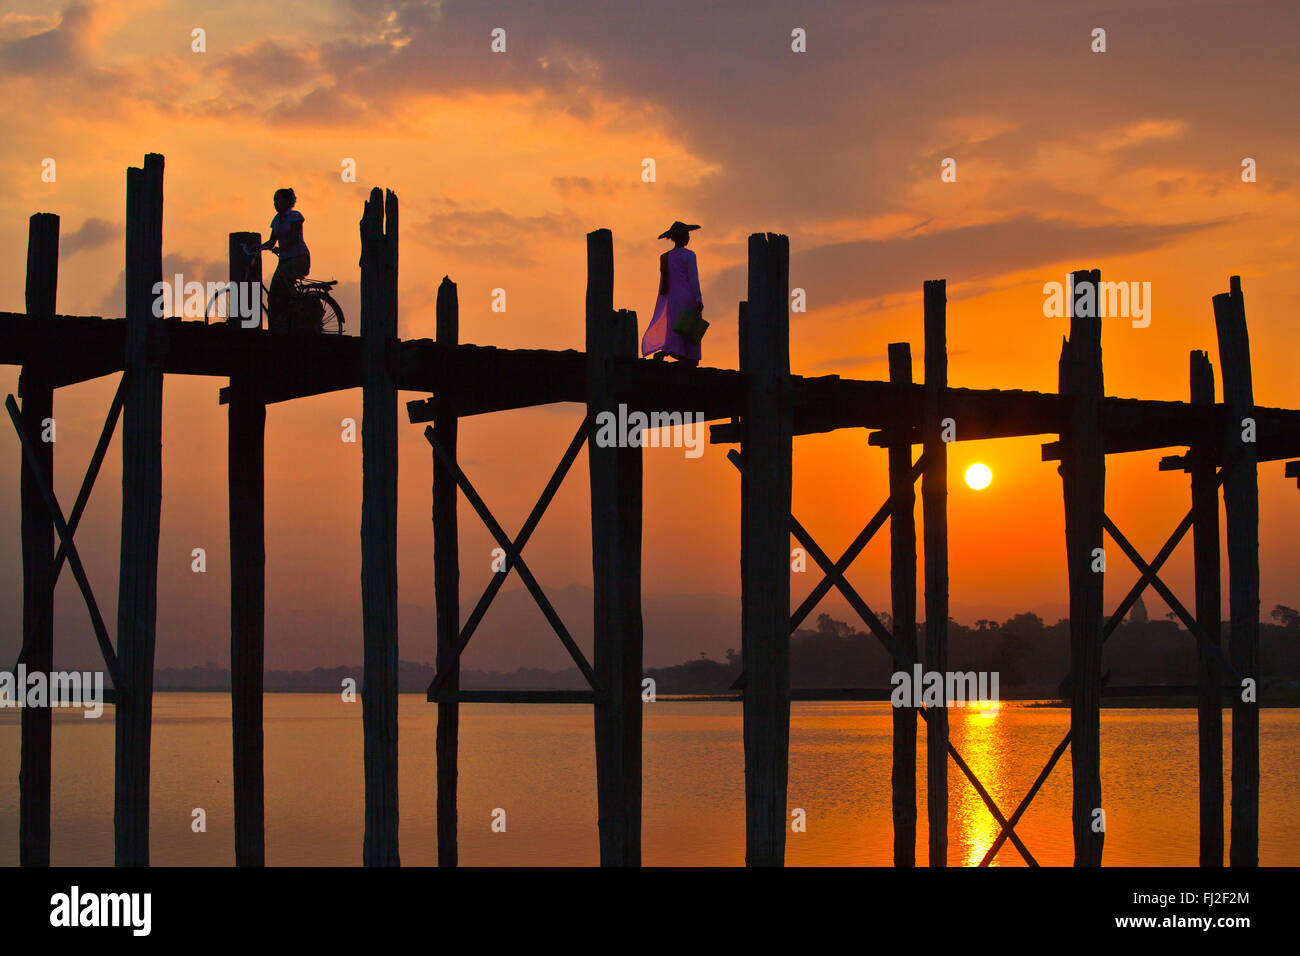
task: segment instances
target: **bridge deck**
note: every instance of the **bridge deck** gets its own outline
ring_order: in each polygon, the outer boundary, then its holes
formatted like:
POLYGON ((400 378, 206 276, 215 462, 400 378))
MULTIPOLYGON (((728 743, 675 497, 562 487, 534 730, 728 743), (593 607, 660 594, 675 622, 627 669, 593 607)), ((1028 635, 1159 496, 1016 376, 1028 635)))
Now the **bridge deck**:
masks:
MULTIPOLYGON (((563 402, 586 403, 586 354, 578 350, 510 349, 418 339, 394 341, 392 354, 400 389, 432 393, 434 400, 410 402, 412 420, 428 420, 434 402, 448 401, 464 416, 563 402)), ((157 343, 166 373, 229 377, 233 369, 249 370, 262 381, 266 400, 271 403, 361 386, 362 339, 351 336, 289 334, 166 318, 156 326, 157 343)), ((0 312, 0 364, 21 365, 40 355, 49 360, 56 386, 66 386, 123 370, 126 319, 61 315, 33 322, 23 313, 0 312)), ((924 386, 831 376, 805 377, 792 377, 795 435, 822 433, 844 428, 907 429, 919 445, 924 386)), ((612 364, 615 395, 632 410, 697 412, 715 423, 738 416, 743 405, 744 375, 736 370, 617 358, 612 364)), ((943 408, 956 422, 956 441, 1037 435, 1059 436, 1064 426, 1064 405, 1056 393, 1016 390, 946 388, 943 408)), ((1196 407, 1180 402, 1106 397, 1102 410, 1106 453, 1189 446, 1199 435, 1224 433, 1227 413, 1223 404, 1196 407)), ((1300 411, 1256 406, 1258 461, 1300 457, 1300 411)), ((712 442, 739 442, 739 426, 725 421, 712 427, 712 442)), ((1044 458, 1056 458, 1054 444, 1045 446, 1044 458)), ((888 435, 875 434, 871 444, 884 445, 888 435)))

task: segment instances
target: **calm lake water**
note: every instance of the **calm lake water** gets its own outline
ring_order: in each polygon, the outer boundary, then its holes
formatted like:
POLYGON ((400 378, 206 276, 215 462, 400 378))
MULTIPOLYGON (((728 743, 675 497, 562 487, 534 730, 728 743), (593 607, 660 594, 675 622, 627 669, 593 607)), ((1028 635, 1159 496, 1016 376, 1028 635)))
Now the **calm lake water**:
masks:
MULTIPOLYGON (((591 708, 585 705, 467 705, 461 709, 460 854, 465 865, 594 864, 598 861, 591 708), (506 810, 506 833, 490 831, 495 808, 506 810)), ((335 695, 271 694, 265 699, 267 862, 272 865, 358 865, 362 856, 362 708, 335 695)), ((662 700, 645 708, 644 861, 647 865, 743 864, 743 753, 740 703, 662 700)), ((795 703, 792 713, 789 806, 806 810, 807 831, 787 836, 789 865, 887 865, 891 862, 890 711, 888 703, 795 703)), ((1195 712, 1188 710, 1105 710, 1102 715, 1103 789, 1107 814, 1106 862, 1111 865, 1197 865, 1197 748, 1195 712)), ((230 706, 226 695, 161 693, 155 697, 152 793, 152 861, 157 865, 233 865, 230 706), (191 812, 198 806, 207 812, 207 833, 191 832, 191 812)), ((96 721, 72 711, 56 711, 52 861, 64 865, 112 865, 113 729, 111 707, 96 721)), ((952 710, 952 740, 1008 816, 1068 728, 1069 711, 1011 703, 992 714, 952 710)), ((1261 864, 1300 865, 1300 710, 1264 710, 1261 720, 1261 864)), ((401 857, 406 866, 436 863, 434 778, 436 707, 416 694, 400 698, 401 857)), ((1016 830, 1044 865, 1070 864, 1070 760, 1067 752, 1016 830)), ((950 760, 950 865, 974 865, 997 834, 997 824, 950 760)), ((0 710, 0 866, 17 864, 19 733, 17 711, 0 710)), ((919 780, 918 856, 925 859, 924 784, 919 780)), ((1009 843, 996 862, 1023 865, 1009 843)), ((1225 759, 1230 751, 1230 717, 1225 713, 1225 759)), ((924 768, 924 726, 917 759, 924 768)))

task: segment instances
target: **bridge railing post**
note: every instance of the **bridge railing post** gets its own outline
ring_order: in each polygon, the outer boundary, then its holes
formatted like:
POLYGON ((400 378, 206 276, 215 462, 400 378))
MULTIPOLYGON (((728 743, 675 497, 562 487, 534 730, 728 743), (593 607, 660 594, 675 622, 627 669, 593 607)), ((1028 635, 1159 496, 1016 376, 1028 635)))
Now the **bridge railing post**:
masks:
POLYGON ((746 863, 751 866, 778 866, 784 864, 790 709, 790 558, 793 419, 789 356, 789 241, 783 234, 754 234, 749 237, 748 296, 741 313, 740 367, 746 378, 741 444, 744 467, 741 480, 742 655, 745 680, 743 696, 746 802, 746 863))
MULTIPOLYGON (((888 449, 889 492, 893 505, 890 515, 890 566, 893 633, 897 643, 916 660, 917 656, 916 604, 917 600, 917 563, 911 428, 899 428, 890 438, 888 449)), ((894 866, 915 867, 917 814, 916 780, 917 710, 911 707, 892 708, 893 745, 891 781, 894 840, 894 866)), ((908 343, 890 343, 888 350, 890 382, 909 385, 912 381, 911 351, 908 343)), ((894 659, 894 671, 910 671, 912 662, 894 659)))
MULTIPOLYGON (((432 513, 434 537, 434 572, 436 616, 437 672, 448 674, 438 706, 436 741, 437 775, 437 829, 438 865, 452 867, 458 865, 458 808, 459 653, 460 618, 459 597, 459 550, 457 512, 458 493, 454 475, 433 455, 432 513)), ((439 287, 436 302, 436 336, 438 344, 457 345, 459 338, 459 318, 457 286, 445 276, 439 287)), ((457 460, 458 416, 452 394, 444 394, 435 398, 437 406, 432 425, 436 438, 452 461, 457 460)))
MULTIPOLYGON (((231 686, 235 853, 237 866, 261 866, 265 864, 263 706, 265 614, 265 502, 264 469, 266 408, 253 362, 241 350, 240 367, 231 369, 228 412, 228 467, 231 592, 231 686)), ((251 260, 243 251, 243 246, 261 246, 259 233, 237 232, 229 235, 229 282, 261 282, 260 255, 251 260)), ((246 334, 234 303, 252 301, 233 290, 227 294, 228 320, 233 335, 246 334)))
POLYGON ((126 325, 125 370, 130 382, 122 413, 122 518, 117 633, 117 652, 127 686, 119 689, 115 715, 115 859, 118 866, 146 866, 149 862, 149 790, 153 668, 156 637, 157 587, 162 480, 161 453, 163 370, 155 339, 158 322, 153 313, 154 286, 162 280, 163 156, 147 154, 142 168, 128 168, 125 273, 126 325))
MULTIPOLYGON (((1230 278, 1230 292, 1213 297, 1225 404, 1229 411, 1224 442, 1224 462, 1236 461, 1223 481, 1230 597, 1229 660, 1233 667, 1248 680, 1259 681, 1259 516, 1257 455, 1253 432, 1246 420, 1253 423, 1255 414, 1249 345, 1240 277, 1230 278)), ((1230 862, 1232 866, 1258 866, 1259 772, 1259 728, 1258 685, 1248 694, 1245 687, 1238 687, 1232 697, 1232 774, 1230 862)))
POLYGON ((367 202, 361 224, 361 309, 363 421, 362 430, 363 483, 361 516, 363 633, 363 683, 362 694, 365 795, 364 863, 368 866, 398 866, 398 737, 397 474, 398 466, 396 357, 392 349, 397 338, 398 208, 396 195, 374 188, 367 202))
POLYGON ((1067 418, 1061 448, 1070 615, 1071 695, 1071 754, 1073 781, 1072 820, 1076 866, 1101 866, 1104 837, 1100 774, 1100 699, 1105 555, 1103 548, 1105 461, 1100 405, 1104 394, 1101 348, 1100 289, 1100 270, 1074 272, 1069 340, 1063 343, 1059 369, 1059 390, 1067 403, 1067 418), (1093 295, 1088 306, 1088 287, 1093 295))
MULTIPOLYGON (((1196 618, 1211 645, 1220 646, 1222 629, 1218 495, 1215 464, 1221 444, 1221 436, 1208 434, 1189 449, 1193 522, 1194 575, 1196 618)), ((1223 770, 1221 669, 1211 653, 1199 653, 1198 745, 1199 759, 1199 862, 1202 867, 1222 867, 1224 846, 1223 831, 1223 770)), ((1205 351, 1191 351, 1190 356, 1190 402, 1205 408, 1213 406, 1215 391, 1213 370, 1205 351)))
MULTIPOLYGON (((598 819, 601 863, 608 866, 639 866, 641 861, 642 738, 641 690, 643 633, 641 610, 642 454, 640 447, 606 447, 598 440, 602 430, 593 427, 588 442, 592 535, 594 627, 593 669, 600 684, 594 707, 597 768, 598 819)), ((588 263, 586 329, 588 414, 594 422, 600 413, 616 413, 610 378, 610 359, 636 357, 638 347, 636 313, 613 310, 613 260, 611 232, 603 228, 587 235, 588 263)))
MULTIPOLYGON (((35 477, 24 455, 20 479, 22 564, 23 568, 23 662, 30 671, 48 674, 53 668, 54 525, 35 477)), ((20 866, 49 866, 52 751, 52 710, 46 707, 24 707, 21 712, 21 747, 19 781, 20 866)), ((26 281, 26 312, 29 319, 46 322, 55 315, 58 271, 59 217, 40 212, 30 218, 26 281)), ((24 365, 19 376, 22 424, 28 436, 44 435, 53 416, 53 389, 46 355, 24 365)), ((54 442, 42 440, 34 445, 46 486, 53 488, 54 442)))

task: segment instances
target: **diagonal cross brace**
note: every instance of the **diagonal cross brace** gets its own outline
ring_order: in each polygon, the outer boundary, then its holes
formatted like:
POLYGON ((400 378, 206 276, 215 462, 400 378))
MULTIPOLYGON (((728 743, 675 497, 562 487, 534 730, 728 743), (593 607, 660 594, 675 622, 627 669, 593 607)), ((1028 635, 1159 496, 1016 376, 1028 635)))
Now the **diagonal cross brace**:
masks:
MULTIPOLYGON (((887 519, 891 518, 900 501, 898 496, 890 495, 832 567, 841 575, 849 568, 887 519)), ((791 616, 790 631, 792 635, 835 584, 831 576, 825 575, 791 616)), ((925 465, 925 459, 923 455, 918 458, 909 475, 910 480, 913 484, 920 476, 925 465)), ((742 670, 731 686, 731 691, 744 688, 745 678, 742 670)), ((728 454, 738 454, 733 450, 728 454)))
MULTIPOLYGON (((916 663, 915 658, 898 643, 852 586, 793 515, 791 515, 792 532, 818 564, 866 625, 897 661, 902 661, 909 667, 916 663)), ((1035 867, 1039 864, 1017 835, 988 792, 949 739, 947 743, 948 753, 971 784, 1001 828, 1008 833, 1009 837, 1029 865, 1035 867)), ((733 449, 726 455, 737 469, 743 472, 743 462, 740 454, 733 449)), ((933 714, 922 708, 918 713, 928 722, 933 714)))
POLYGON ((549 601, 519 552, 496 520, 464 473, 437 440, 432 426, 427 426, 423 433, 440 462, 455 479, 457 484, 499 545, 505 551, 510 566, 516 567, 523 582, 551 626, 594 692, 600 694, 604 692, 595 674, 549 601))
POLYGON ((18 407, 13 395, 6 397, 5 405, 19 438, 26 461, 46 505, 61 542, 61 553, 66 552, 67 561, 85 600, 97 641, 116 690, 120 693, 126 692, 126 685, 119 662, 106 628, 67 523, 55 496, 42 473, 29 437, 23 427, 18 407))
MULTIPOLYGON (((521 552, 549 506, 585 442, 590 429, 591 417, 585 417, 534 507, 513 542, 511 553, 517 554, 521 552)), ((445 686, 455 665, 459 660, 489 607, 507 578, 512 565, 508 560, 505 568, 494 575, 460 632, 457 645, 452 660, 443 664, 428 688, 427 695, 430 700, 435 699, 445 686)))
MULTIPOLYGON (((1148 585, 1157 580, 1158 572, 1193 525, 1194 510, 1189 510, 1149 565, 1133 554, 1128 555, 1141 572, 1141 576, 1108 620, 1102 631, 1102 643, 1111 636, 1148 585)), ((1033 785, 1018 806, 1011 819, 1014 824, 1024 813, 1053 769, 1071 740, 1072 732, 1068 730, 1033 785)), ((987 866, 1007 839, 1004 830, 998 836, 978 866, 987 866)), ((1235 455, 1217 470, 1214 486, 1215 492, 1241 456, 1235 455)), ((1061 684, 1065 689, 1073 679, 1072 671, 1061 684)))
MULTIPOLYGON (((129 373, 124 373, 121 379, 107 416, 98 442, 92 456, 68 521, 68 533, 74 537, 115 430, 126 395, 129 373)), ((23 645, 13 670, 25 660, 31 633, 38 631, 43 624, 48 602, 42 602, 29 633, 24 634, 23 645)), ((66 547, 61 542, 52 567, 51 588, 56 584, 67 557, 66 547)))
MULTIPOLYGON (((1200 655, 1206 659, 1213 660, 1228 674, 1239 680, 1243 676, 1229 663, 1220 646, 1211 643, 1206 633, 1173 593, 1153 570, 1150 574, 1150 584, 1180 619, 1197 642, 1200 655)), ((1139 570, 1145 573, 1148 567, 1140 554, 1119 530, 1108 516, 1103 516, 1103 526, 1139 570)))
MULTIPOLYGON (((901 499, 898 495, 890 495, 867 524, 834 565, 836 573, 844 574, 887 519, 891 518, 901 499)), ((828 574, 819 583, 795 611, 791 619, 791 633, 795 631, 816 607, 835 584, 828 574)), ((926 464, 923 454, 913 466, 909 476, 910 483, 914 483, 920 476, 926 464)))

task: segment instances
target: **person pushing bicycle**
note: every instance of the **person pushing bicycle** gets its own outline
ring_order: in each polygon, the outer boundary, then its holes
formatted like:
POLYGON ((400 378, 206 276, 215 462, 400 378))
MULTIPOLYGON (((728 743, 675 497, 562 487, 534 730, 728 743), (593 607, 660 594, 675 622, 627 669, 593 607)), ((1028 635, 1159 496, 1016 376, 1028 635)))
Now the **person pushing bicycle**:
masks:
POLYGON ((306 277, 310 269, 310 253, 303 239, 304 216, 295 209, 296 196, 292 188, 282 188, 274 191, 273 202, 276 213, 270 224, 271 238, 260 247, 275 252, 280 258, 268 290, 268 329, 273 322, 281 328, 287 328, 295 281, 306 277))

